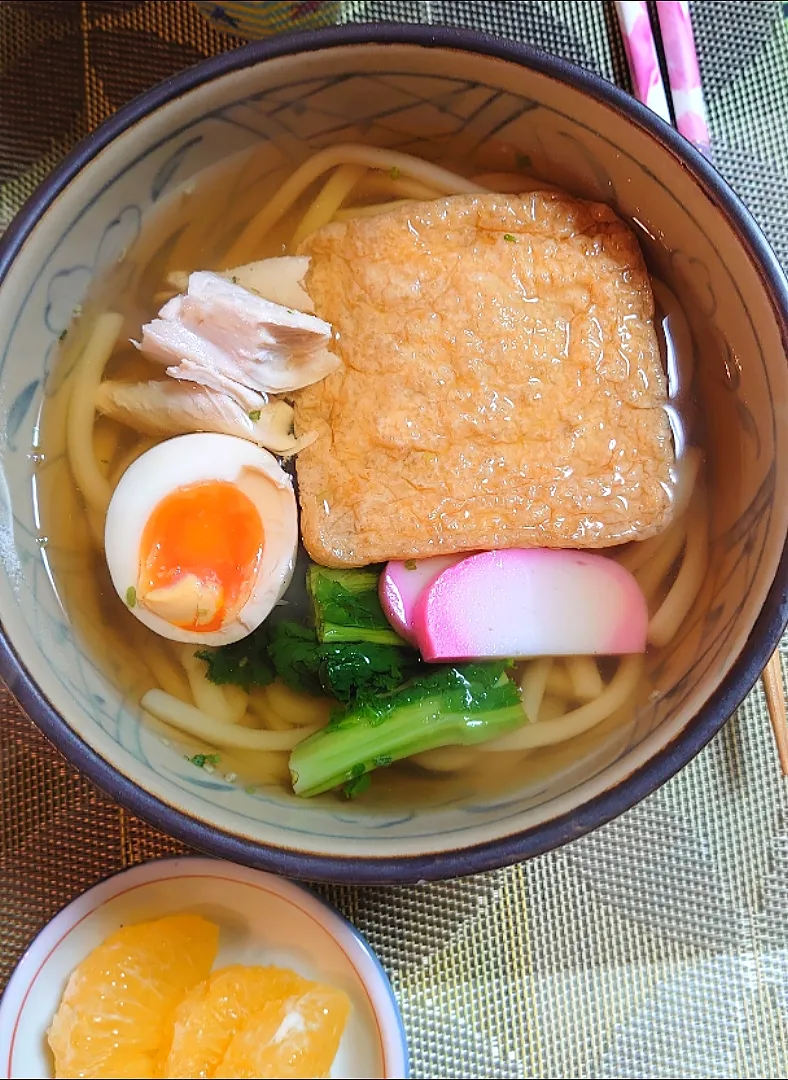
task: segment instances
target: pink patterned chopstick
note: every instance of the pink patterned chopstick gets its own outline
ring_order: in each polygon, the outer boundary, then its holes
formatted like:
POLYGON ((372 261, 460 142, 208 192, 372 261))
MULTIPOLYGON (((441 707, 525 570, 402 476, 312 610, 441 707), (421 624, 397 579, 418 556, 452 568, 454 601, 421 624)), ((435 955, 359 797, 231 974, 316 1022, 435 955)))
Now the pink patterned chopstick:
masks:
POLYGON ((647 7, 645 0, 616 0, 615 6, 622 34, 625 51, 636 97, 670 125, 671 117, 661 73, 647 7))
POLYGON ((656 5, 661 35, 667 65, 671 96, 678 131, 706 155, 710 156, 710 140, 695 43, 687 0, 658 0, 656 5))

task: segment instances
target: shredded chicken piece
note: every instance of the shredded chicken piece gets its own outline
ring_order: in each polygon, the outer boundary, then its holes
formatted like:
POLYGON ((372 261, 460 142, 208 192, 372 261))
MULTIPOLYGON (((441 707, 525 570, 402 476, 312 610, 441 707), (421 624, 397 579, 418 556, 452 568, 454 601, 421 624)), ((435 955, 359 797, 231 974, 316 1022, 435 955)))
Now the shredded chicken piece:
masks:
POLYGON ((217 374, 239 386, 265 393, 287 393, 318 381, 338 368, 340 361, 327 347, 331 339, 331 325, 314 316, 274 303, 212 272, 196 272, 190 275, 187 293, 173 298, 160 310, 158 318, 143 326, 141 348, 151 358, 170 365, 166 371, 172 377, 215 387, 217 374))
POLYGON ((307 313, 315 313, 314 303, 304 287, 303 282, 309 268, 310 260, 308 256, 282 256, 257 261, 222 272, 220 276, 259 295, 268 301, 307 313))
POLYGON ((238 367, 229 361, 224 351, 176 321, 155 320, 160 324, 154 336, 146 334, 147 327, 143 328, 142 348, 150 359, 170 365, 174 356, 182 357, 179 364, 167 367, 167 374, 174 379, 193 383, 227 394, 243 408, 248 410, 257 408, 260 402, 265 403, 269 396, 237 380, 238 367))
MULTIPOLYGON (((269 301, 307 313, 314 313, 314 303, 303 286, 303 281, 309 268, 310 258, 305 256, 281 256, 261 260, 222 271, 217 271, 218 276, 237 284, 269 301)), ((168 296, 188 291, 189 275, 186 271, 174 271, 167 276, 166 283, 170 288, 168 296)))
POLYGON ((182 360, 177 369, 168 370, 168 374, 181 381, 190 382, 229 396, 248 413, 257 410, 268 401, 268 395, 256 391, 236 382, 220 372, 203 367, 191 360, 182 360))
POLYGON ((260 395, 250 398, 253 408, 247 409, 226 394, 205 386, 165 380, 138 383, 105 381, 99 385, 95 404, 99 412, 142 433, 156 437, 207 431, 233 435, 254 442, 280 455, 292 455, 313 441, 315 435, 309 434, 297 439, 292 435, 293 408, 285 401, 268 402, 260 395))

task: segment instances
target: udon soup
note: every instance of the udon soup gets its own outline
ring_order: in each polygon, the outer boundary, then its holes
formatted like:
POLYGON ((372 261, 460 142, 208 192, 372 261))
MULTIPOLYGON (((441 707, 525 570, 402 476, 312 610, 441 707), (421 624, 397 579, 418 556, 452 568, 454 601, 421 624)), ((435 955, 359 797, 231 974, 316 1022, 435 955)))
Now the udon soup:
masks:
POLYGON ((44 556, 52 583, 74 628, 127 704, 200 768, 250 788, 281 784, 301 798, 428 798, 452 785, 491 791, 536 780, 581 760, 615 733, 632 731, 661 688, 654 675, 664 650, 675 646, 704 580, 708 543, 702 435, 692 402, 694 337, 664 274, 663 252, 612 212, 517 168, 520 155, 502 153, 499 172, 455 172, 407 155, 361 146, 327 149, 264 180, 265 149, 225 162, 177 191, 73 318, 48 382, 35 470, 44 556))

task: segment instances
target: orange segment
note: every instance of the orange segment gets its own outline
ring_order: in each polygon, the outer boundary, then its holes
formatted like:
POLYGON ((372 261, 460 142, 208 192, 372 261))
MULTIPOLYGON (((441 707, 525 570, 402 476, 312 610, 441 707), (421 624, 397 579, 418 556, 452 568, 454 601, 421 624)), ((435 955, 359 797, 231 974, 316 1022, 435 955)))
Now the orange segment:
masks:
POLYGON ((326 1077, 331 1069, 350 1010, 349 1000, 343 992, 326 986, 317 985, 301 994, 279 1002, 270 1002, 252 1016, 233 1038, 214 1075, 217 1080, 258 1080, 326 1077))
POLYGON ((199 916, 178 915, 123 928, 110 936, 73 971, 47 1036, 54 1057, 56 1078, 156 1078, 164 1041, 171 1031, 171 1013, 184 994, 208 975, 217 953, 219 928, 199 916))
POLYGON ((202 1080, 213 1076, 214 1070, 221 1061, 233 1037, 251 1015, 263 1009, 268 1002, 281 1000, 306 991, 313 985, 294 972, 276 967, 248 967, 234 965, 216 972, 203 983, 191 990, 175 1010, 172 1021, 172 1038, 162 1073, 164 1078, 184 1078, 188 1080, 202 1080))

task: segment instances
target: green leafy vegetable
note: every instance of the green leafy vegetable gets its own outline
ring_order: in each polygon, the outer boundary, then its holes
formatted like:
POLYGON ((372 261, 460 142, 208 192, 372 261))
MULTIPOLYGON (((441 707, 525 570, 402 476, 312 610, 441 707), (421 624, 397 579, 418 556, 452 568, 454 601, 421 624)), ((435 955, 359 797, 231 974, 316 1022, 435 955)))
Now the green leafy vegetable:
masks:
POLYGON ((326 692, 345 704, 360 700, 366 700, 391 691, 413 675, 421 664, 415 651, 371 643, 320 643, 313 630, 291 622, 283 622, 272 628, 269 655, 278 676, 292 689, 318 694, 326 692))
POLYGON ((194 654, 208 664, 207 679, 218 684, 236 684, 247 690, 269 684, 277 674, 292 688, 314 694, 327 690, 345 704, 359 697, 389 691, 413 674, 417 661, 416 653, 391 627, 382 610, 378 596, 378 570, 332 570, 312 565, 307 574, 307 586, 313 602, 316 626, 314 630, 292 622, 283 622, 270 627, 266 624, 241 641, 215 650, 202 650, 194 654), (407 655, 395 655, 400 649, 407 655))
POLYGON ((422 667, 417 652, 392 630, 381 608, 377 591, 379 573, 375 570, 341 571, 312 566, 308 572, 307 583, 314 604, 316 629, 288 621, 264 625, 243 640, 214 650, 200 650, 194 655, 207 662, 207 679, 218 684, 236 684, 247 690, 270 683, 277 676, 295 690, 317 695, 328 693, 344 704, 371 699, 391 691, 413 676, 422 667))
POLYGON ((414 675, 421 666, 420 660, 415 652, 388 645, 348 643, 322 646, 321 680, 325 689, 344 704, 372 699, 390 692, 414 675))
POLYGON ((401 169, 397 166, 392 166, 389 170, 389 177, 393 180, 398 180, 401 176, 401 169))
POLYGON ((282 622, 272 628, 268 654, 277 675, 292 689, 313 694, 322 694, 323 688, 319 675, 320 663, 319 647, 314 630, 292 622, 282 622))
POLYGON ((136 604, 137 597, 136 592, 136 588, 133 586, 129 586, 126 591, 125 600, 126 598, 126 603, 129 608, 134 608, 136 604))
POLYGON ((290 768, 294 791, 300 796, 309 797, 353 781, 378 767, 424 751, 448 745, 471 745, 502 735, 523 723, 525 719, 518 687, 507 675, 508 661, 441 666, 386 695, 358 702, 332 718, 328 726, 300 743, 290 755, 290 768))
POLYGON ((198 753, 189 758, 190 763, 199 768, 204 768, 206 765, 211 766, 215 766, 219 764, 221 759, 219 754, 206 754, 198 753))
POLYGON ((513 234, 509 233, 505 233, 503 236, 504 241, 511 243, 516 243, 516 238, 513 234))
POLYGON ((247 637, 239 641, 214 650, 205 649, 194 652, 197 658, 205 661, 208 665, 207 678, 218 685, 233 684, 240 686, 247 691, 257 687, 268 685, 275 677, 274 669, 268 655, 268 635, 265 627, 261 627, 247 637))
POLYGON ((248 415, 250 420, 255 423, 260 420, 261 416, 261 409, 257 409, 249 412, 248 415))
POLYGON ((307 587, 313 603, 317 636, 321 642, 360 642, 393 645, 407 649, 408 643, 394 632, 384 614, 378 596, 379 571, 374 569, 338 570, 312 565, 307 572, 307 587))
POLYGON ((343 786, 342 791, 345 797, 351 800, 356 798, 368 790, 371 785, 371 777, 367 772, 349 781, 343 786))

